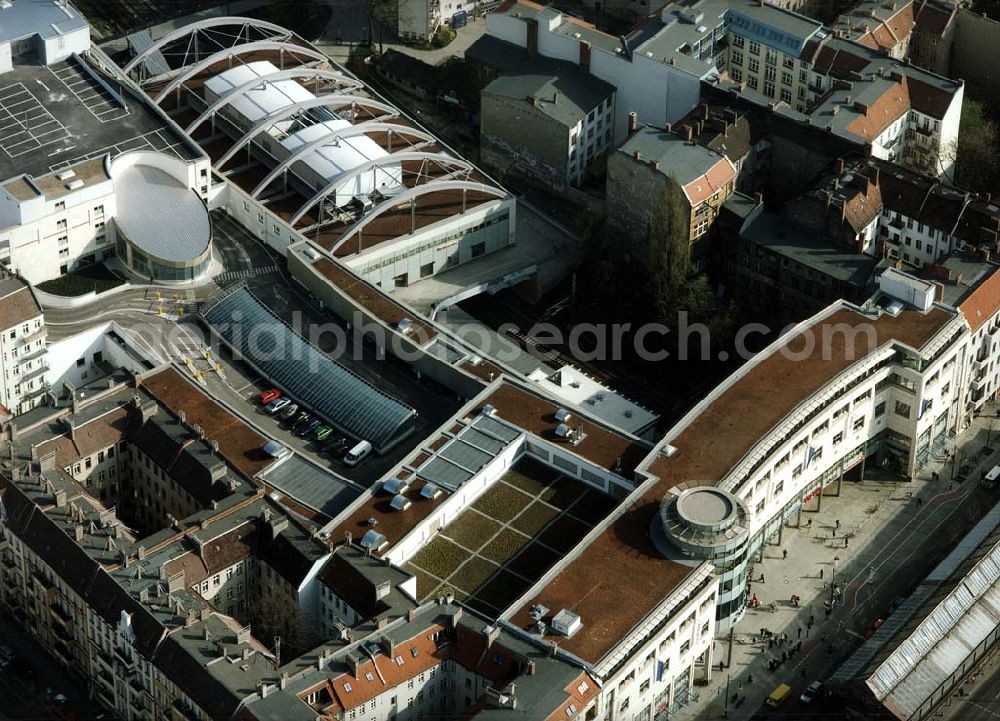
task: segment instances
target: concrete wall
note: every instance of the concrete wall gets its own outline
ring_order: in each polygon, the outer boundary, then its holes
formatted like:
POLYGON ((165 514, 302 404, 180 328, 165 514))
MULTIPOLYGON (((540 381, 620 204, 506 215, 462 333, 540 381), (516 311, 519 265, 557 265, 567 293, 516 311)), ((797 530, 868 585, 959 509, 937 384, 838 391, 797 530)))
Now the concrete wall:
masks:
POLYGON ((962 78, 992 95, 1000 94, 1000 22, 972 12, 965 8, 958 11, 957 24, 952 51, 950 77, 962 78))
POLYGON ((667 177, 642 162, 620 152, 612 152, 607 161, 606 202, 607 215, 610 225, 621 232, 621 242, 635 260, 647 263, 650 259, 650 249, 648 239, 648 230, 653 218, 654 209, 664 188, 669 181, 667 177))
POLYGON ((554 120, 527 99, 513 99, 486 91, 481 95, 481 161, 502 174, 510 170, 523 174, 556 190, 560 190, 566 185, 569 142, 569 128, 554 120))

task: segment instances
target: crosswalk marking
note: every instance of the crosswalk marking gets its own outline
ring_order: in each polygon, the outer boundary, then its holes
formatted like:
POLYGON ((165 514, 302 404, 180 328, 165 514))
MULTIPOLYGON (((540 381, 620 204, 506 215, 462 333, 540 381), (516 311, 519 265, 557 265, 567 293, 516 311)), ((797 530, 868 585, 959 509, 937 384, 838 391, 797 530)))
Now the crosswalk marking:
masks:
POLYGON ((264 266, 266 267, 248 269, 237 271, 229 271, 215 276, 214 280, 219 283, 260 276, 279 271, 277 265, 264 266))

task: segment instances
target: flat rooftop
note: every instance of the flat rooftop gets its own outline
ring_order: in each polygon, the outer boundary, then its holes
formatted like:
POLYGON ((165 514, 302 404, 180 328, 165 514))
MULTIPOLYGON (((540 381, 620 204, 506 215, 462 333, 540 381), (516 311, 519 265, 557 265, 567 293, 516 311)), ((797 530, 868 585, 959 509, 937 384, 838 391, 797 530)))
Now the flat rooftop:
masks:
MULTIPOLYGON (((568 608, 581 616, 584 628, 570 639, 561 639, 561 647, 595 664, 612 649, 694 569, 665 558, 655 546, 649 532, 667 491, 682 483, 716 485, 759 440, 799 404, 873 349, 858 349, 857 359, 847 358, 845 333, 836 333, 829 344, 817 342, 815 351, 803 360, 794 361, 775 351, 733 381, 670 442, 678 450, 671 458, 657 453, 644 469, 659 479, 534 597, 515 612, 510 621, 527 630, 533 623, 529 610, 538 603, 552 609, 568 608)), ((926 313, 906 310, 896 317, 884 316, 872 320, 845 306, 812 326, 813 333, 821 333, 821 326, 836 327, 841 323, 853 328, 869 322, 875 327, 878 346, 894 341, 919 349, 933 338, 956 315, 936 307, 926 313)), ((794 351, 798 346, 792 341, 788 346, 794 351)))
POLYGON ((879 259, 860 253, 846 245, 776 214, 765 210, 748 221, 740 235, 753 243, 845 283, 860 287, 864 287, 874 272, 879 259))
MULTIPOLYGON (((36 179, 86 160, 143 148, 166 152, 186 160, 201 157, 191 143, 174 131, 167 121, 143 99, 124 90, 127 112, 116 103, 109 105, 106 92, 83 70, 75 58, 48 66, 17 66, 0 76, 0 182, 26 173, 36 179), (98 96, 96 86, 104 96, 98 96)), ((18 2, 15 6, 36 4, 18 2)))
POLYGON ((77 9, 68 3, 60 5, 55 2, 16 1, 5 7, 0 8, 0 43, 7 43, 34 35, 46 40, 65 35, 88 27, 87 21, 77 9))

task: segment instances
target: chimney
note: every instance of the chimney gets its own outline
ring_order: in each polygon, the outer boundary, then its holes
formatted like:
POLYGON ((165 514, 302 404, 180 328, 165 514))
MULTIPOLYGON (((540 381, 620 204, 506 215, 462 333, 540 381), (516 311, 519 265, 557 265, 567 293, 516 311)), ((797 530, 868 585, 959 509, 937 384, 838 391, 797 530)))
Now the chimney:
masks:
POLYGON ((638 117, 636 112, 630 112, 628 115, 628 133, 631 134, 637 131, 638 121, 638 117))
POLYGON ((673 131, 672 123, 666 123, 665 126, 665 131, 668 133, 672 133, 673 131))
POLYGON ((641 161, 641 155, 640 151, 636 150, 633 153, 633 159, 637 161, 641 161))
POLYGON ((754 196, 755 202, 757 205, 761 205, 763 201, 763 197, 762 192, 757 191, 754 196))
POLYGON ((579 68, 585 72, 589 72, 591 59, 591 46, 588 42, 582 41, 579 44, 579 68))
POLYGON ((693 141, 693 128, 689 125, 687 126, 686 127, 686 139, 689 143, 693 141))
POLYGON ((701 105, 701 112, 703 121, 709 119, 709 106, 706 102, 701 105))
POLYGON ((654 160, 650 162, 650 166, 651 166, 653 170, 658 172, 660 169, 660 164, 658 160, 654 160))
POLYGON ((532 18, 527 20, 527 39, 526 50, 529 58, 535 58, 538 54, 538 23, 537 19, 532 18))
POLYGON ((411 623, 415 620, 415 618, 416 614, 414 609, 409 609, 407 612, 407 621, 411 623))
POLYGON ((845 160, 842 158, 837 158, 835 166, 835 171, 838 176, 843 174, 845 171, 845 160))
POLYGON ((872 184, 877 187, 879 186, 880 178, 880 173, 879 168, 876 166, 871 169, 871 171, 869 174, 869 178, 872 184))
POLYGON ((552 100, 553 104, 557 104, 559 100, 560 94, 561 93, 557 90, 556 89, 553 93, 553 98, 552 100))

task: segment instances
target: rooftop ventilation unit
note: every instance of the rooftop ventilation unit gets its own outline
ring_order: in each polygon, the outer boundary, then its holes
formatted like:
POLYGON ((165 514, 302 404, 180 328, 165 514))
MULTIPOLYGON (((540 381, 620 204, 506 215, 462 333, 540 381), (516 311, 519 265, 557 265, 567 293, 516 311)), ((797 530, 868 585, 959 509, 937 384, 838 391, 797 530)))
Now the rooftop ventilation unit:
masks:
POLYGON ((376 552, 380 551, 388 545, 388 542, 385 536, 373 530, 368 530, 362 537, 360 544, 363 548, 376 552))
POLYGON ((75 190, 84 187, 85 184, 83 180, 79 179, 75 179, 70 181, 70 182, 66 184, 66 188, 70 190, 75 190))
POLYGON ((408 482, 397 477, 395 477, 384 482, 382 489, 385 492, 394 495, 403 494, 409 486, 408 482))
POLYGON ((548 614, 549 610, 547 607, 541 604, 535 604, 529 611, 529 616, 536 621, 541 621, 548 614))
POLYGON ((420 496, 425 499, 432 500, 437 498, 442 494, 442 490, 436 485, 432 483, 426 483, 420 492, 420 496))
POLYGON ((396 511, 404 511, 411 507, 412 503, 406 496, 400 494, 394 496, 390 504, 391 508, 396 511))
POLYGON ((59 173, 55 176, 61 181, 66 181, 70 179, 75 177, 76 173, 72 169, 68 169, 59 173))
POLYGON ((481 413, 482 415, 491 417, 496 416, 497 412, 496 408, 492 404, 487 404, 482 407, 481 413))
POLYGON ((555 435, 560 438, 568 438, 572 435, 573 431, 568 425, 564 423, 560 423, 555 430, 555 435))
POLYGON ((564 423, 568 421, 572 416, 571 412, 564 408, 560 407, 555 411, 554 415, 557 421, 564 423))
POLYGON ((567 637, 571 637, 582 628, 582 622, 579 615, 567 609, 561 609, 552 619, 551 625, 554 631, 567 637))
POLYGON ((412 319, 403 317, 399 320, 397 324, 397 331, 403 334, 408 334, 412 331, 413 327, 413 323, 412 319))
POLYGON ((893 317, 898 317, 904 309, 904 305, 898 301, 892 301, 885 309, 887 314, 893 317))

